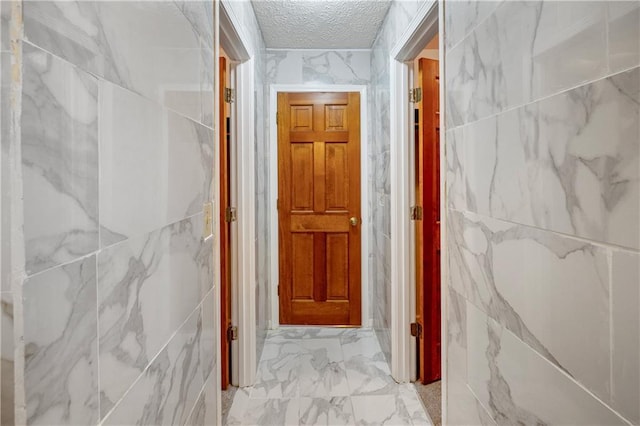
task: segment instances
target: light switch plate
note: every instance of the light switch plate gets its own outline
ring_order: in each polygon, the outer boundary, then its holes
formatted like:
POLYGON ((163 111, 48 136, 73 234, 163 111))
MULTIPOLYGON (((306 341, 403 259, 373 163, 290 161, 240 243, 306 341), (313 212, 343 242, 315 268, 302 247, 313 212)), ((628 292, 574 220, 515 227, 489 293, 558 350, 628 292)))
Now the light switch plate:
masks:
POLYGON ((204 222, 203 227, 203 238, 207 239, 212 236, 213 230, 213 206, 212 202, 208 202, 203 205, 203 213, 204 219, 203 217, 204 222))

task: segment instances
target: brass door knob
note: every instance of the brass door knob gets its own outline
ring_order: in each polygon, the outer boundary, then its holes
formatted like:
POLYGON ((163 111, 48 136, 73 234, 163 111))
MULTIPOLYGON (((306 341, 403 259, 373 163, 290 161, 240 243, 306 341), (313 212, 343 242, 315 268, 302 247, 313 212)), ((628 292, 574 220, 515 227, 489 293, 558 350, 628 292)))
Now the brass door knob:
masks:
POLYGON ((355 217, 351 217, 350 220, 350 224, 353 226, 357 226, 358 222, 358 219, 355 217))

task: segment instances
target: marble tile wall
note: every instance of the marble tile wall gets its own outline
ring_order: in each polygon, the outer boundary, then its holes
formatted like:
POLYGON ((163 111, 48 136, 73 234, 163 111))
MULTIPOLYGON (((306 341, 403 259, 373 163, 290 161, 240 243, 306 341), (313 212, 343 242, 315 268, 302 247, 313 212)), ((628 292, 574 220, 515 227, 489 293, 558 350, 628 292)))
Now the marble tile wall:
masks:
POLYGON ((640 258, 640 7, 637 2, 444 2, 447 171, 446 240, 449 273, 447 285, 447 417, 450 424, 638 424, 640 420, 639 306, 640 258))
MULTIPOLYGON (((216 358, 217 326, 214 295, 213 237, 204 239, 202 205, 212 200, 214 136, 213 119, 214 57, 213 2, 165 2, 23 1, 24 38, 16 40, 23 56, 10 58, 22 65, 21 107, 19 111, 24 233, 23 293, 13 298, 20 304, 24 326, 24 371, 16 370, 16 390, 24 384, 26 424, 215 424, 217 420, 216 358)), ((12 317, 11 299, 2 292, 2 341, 12 317)), ((10 203, 19 203, 18 197, 10 197, 10 203)), ((2 51, 3 78, 6 60, 2 51)))
POLYGON ((14 350, 14 336, 13 305, 14 295, 12 287, 12 261, 10 240, 11 236, 11 187, 10 170, 12 162, 10 130, 10 118, 11 58, 9 29, 11 10, 11 2, 0 2, 0 9, 0 240, 2 244, 0 248, 0 424, 14 424, 15 420, 14 411, 14 365, 15 361, 14 350))

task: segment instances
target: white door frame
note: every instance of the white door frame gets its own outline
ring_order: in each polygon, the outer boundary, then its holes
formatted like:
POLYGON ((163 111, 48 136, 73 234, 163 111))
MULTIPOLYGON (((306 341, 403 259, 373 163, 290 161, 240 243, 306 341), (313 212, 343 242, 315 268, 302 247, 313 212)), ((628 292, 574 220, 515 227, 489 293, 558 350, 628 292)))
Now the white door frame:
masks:
MULTIPOLYGON (((237 383, 232 383, 241 387, 250 386, 255 382, 256 366, 255 286, 256 282, 255 265, 255 192, 254 119, 255 115, 254 86, 254 73, 256 52, 251 53, 249 40, 241 30, 241 25, 228 1, 214 2, 219 5, 219 36, 220 44, 231 59, 238 62, 232 66, 232 78, 235 82, 236 98, 232 106, 231 132, 233 136, 235 153, 235 163, 230 169, 235 171, 232 199, 236 199, 237 221, 232 226, 232 233, 237 244, 232 249, 233 264, 238 266, 231 274, 238 278, 232 281, 232 321, 238 328, 238 340, 232 344, 232 363, 234 370, 237 366, 237 383)), ((217 202, 214 210, 216 229, 220 230, 219 215, 219 201, 220 185, 219 176, 215 174, 214 185, 217 202)), ((214 157, 219 160, 220 133, 218 128, 214 157)), ((216 266, 220 263, 219 240, 216 246, 217 254, 215 258, 216 266)), ((217 90, 214 98, 219 100, 219 71, 216 75, 217 90)), ((216 110, 214 120, 217 129, 219 121, 219 111, 216 110)), ((218 68, 218 50, 216 47, 216 56, 215 67, 218 68)), ((220 278, 216 276, 216 283, 219 288, 220 278)), ((217 320, 220 314, 218 309, 217 320)))
POLYGON ((361 139, 360 149, 361 155, 361 216, 362 220, 361 235, 361 285, 362 327, 371 327, 372 323, 369 302, 369 272, 368 268, 370 224, 369 215, 368 154, 368 108, 367 85, 336 85, 322 84, 318 85, 292 84, 270 84, 269 118, 270 128, 270 146, 269 156, 270 176, 269 180, 270 196, 270 250, 272 254, 270 261, 271 283, 270 295, 271 301, 271 314, 270 329, 279 328, 279 297, 277 293, 277 288, 279 280, 279 253, 277 201, 278 195, 278 135, 276 122, 277 102, 277 93, 282 92, 360 92, 360 109, 361 139))
MULTIPOLYGON (((391 370, 393 378, 399 382, 407 382, 411 379, 412 357, 411 349, 416 347, 414 340, 410 335, 409 324, 415 320, 415 263, 415 255, 413 223, 410 219, 410 204, 414 197, 413 172, 415 155, 412 143, 413 137, 411 125, 413 118, 413 107, 409 100, 409 89, 414 85, 411 80, 413 61, 436 34, 440 33, 440 58, 441 76, 443 69, 442 31, 437 22, 444 22, 442 15, 443 0, 428 0, 423 3, 413 20, 390 52, 390 133, 391 137, 390 164, 391 210, 391 370)), ((443 350, 446 346, 443 320, 442 346, 443 376, 446 364, 443 350)), ((445 248, 443 243, 442 248, 442 278, 446 273, 445 248)), ((445 197, 443 182, 445 174, 441 173, 441 213, 445 197)), ((445 299, 446 292, 442 290, 442 319, 446 318, 445 299)), ((442 240, 445 235, 445 215, 441 214, 442 240)), ((444 162, 445 149, 441 149, 440 169, 444 171, 444 162)), ((444 92, 441 79, 440 104, 443 105, 444 92)), ((444 122, 444 109, 441 108, 441 122, 444 122)))

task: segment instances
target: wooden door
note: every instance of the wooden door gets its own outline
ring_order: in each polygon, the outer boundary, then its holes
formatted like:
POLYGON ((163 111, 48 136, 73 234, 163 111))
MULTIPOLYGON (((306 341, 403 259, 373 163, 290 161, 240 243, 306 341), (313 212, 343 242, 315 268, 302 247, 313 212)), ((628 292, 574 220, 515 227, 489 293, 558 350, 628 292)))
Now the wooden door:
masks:
POLYGON ((440 162, 439 143, 440 139, 439 100, 439 68, 438 61, 427 59, 419 59, 419 74, 423 94, 418 116, 420 126, 417 156, 417 189, 416 193, 423 211, 422 220, 417 222, 416 230, 417 236, 417 283, 416 299, 417 322, 423 327, 418 339, 420 380, 425 384, 441 379, 441 285, 440 262, 440 162))
POLYGON ((361 227, 360 194, 360 99, 358 93, 278 93, 278 149, 279 280, 280 324, 317 325, 347 325, 356 326, 361 324, 361 227))
POLYGON ((230 239, 231 231, 230 224, 226 219, 226 211, 230 204, 230 181, 229 177, 230 167, 230 135, 229 131, 227 106, 225 102, 224 91, 227 76, 226 61, 225 57, 219 57, 220 92, 219 103, 220 119, 219 123, 220 135, 220 168, 220 223, 221 285, 220 289, 221 299, 221 373, 221 386, 223 390, 227 389, 230 379, 230 342, 228 338, 228 331, 231 325, 231 248, 230 239))

